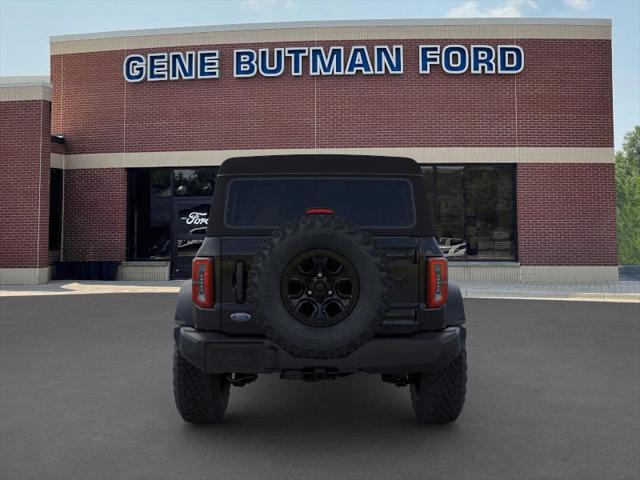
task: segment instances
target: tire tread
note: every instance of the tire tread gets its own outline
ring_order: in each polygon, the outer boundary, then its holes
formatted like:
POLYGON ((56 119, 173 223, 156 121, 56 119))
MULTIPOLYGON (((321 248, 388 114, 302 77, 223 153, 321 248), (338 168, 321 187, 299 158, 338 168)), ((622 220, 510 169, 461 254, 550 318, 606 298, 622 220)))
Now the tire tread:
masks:
POLYGON ((465 401, 467 374, 466 349, 463 349, 457 357, 450 363, 437 371, 419 374, 413 376, 411 387, 411 398, 414 411, 417 417, 426 423, 435 424, 451 423, 457 419, 461 412, 465 401))

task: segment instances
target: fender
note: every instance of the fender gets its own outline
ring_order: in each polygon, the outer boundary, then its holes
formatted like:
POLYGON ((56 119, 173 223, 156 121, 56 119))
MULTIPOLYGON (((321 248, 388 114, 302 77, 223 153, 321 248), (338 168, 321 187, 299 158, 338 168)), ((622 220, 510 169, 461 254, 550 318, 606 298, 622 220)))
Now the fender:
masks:
POLYGON ((448 282, 448 297, 446 307, 445 322, 446 326, 460 326, 465 324, 465 315, 462 295, 459 286, 453 282, 448 282))
POLYGON ((183 283, 179 292, 175 316, 175 322, 181 326, 194 326, 193 312, 194 306, 192 299, 192 281, 188 280, 183 283))

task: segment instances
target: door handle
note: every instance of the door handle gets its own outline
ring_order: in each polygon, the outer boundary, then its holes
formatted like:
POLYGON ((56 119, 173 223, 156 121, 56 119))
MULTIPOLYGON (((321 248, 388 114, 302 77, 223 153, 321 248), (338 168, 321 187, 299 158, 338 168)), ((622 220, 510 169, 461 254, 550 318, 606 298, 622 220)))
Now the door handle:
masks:
POLYGON ((239 305, 245 302, 245 270, 243 261, 237 261, 236 266, 235 279, 236 277, 235 287, 236 301, 239 305))

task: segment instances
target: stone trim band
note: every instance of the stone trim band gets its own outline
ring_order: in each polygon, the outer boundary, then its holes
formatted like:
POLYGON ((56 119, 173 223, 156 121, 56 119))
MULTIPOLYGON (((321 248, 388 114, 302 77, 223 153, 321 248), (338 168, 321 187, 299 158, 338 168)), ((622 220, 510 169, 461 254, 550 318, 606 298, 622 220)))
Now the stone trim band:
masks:
POLYGON ((451 164, 464 163, 614 163, 614 147, 452 147, 392 147, 390 148, 342 148, 320 149, 266 149, 244 150, 209 150, 119 153, 75 154, 62 155, 55 153, 51 155, 51 166, 55 168, 74 169, 196 166, 219 165, 228 158, 240 156, 308 154, 348 154, 397 156, 413 158, 419 163, 451 164))
POLYGON ((51 102, 51 85, 41 84, 15 85, 11 84, 0 83, 0 102, 17 101, 35 101, 42 100, 51 102))

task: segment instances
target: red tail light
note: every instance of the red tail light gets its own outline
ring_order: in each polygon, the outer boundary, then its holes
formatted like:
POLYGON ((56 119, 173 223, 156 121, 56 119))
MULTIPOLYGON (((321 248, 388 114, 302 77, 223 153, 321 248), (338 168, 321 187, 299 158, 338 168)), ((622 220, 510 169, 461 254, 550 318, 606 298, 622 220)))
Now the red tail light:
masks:
POLYGON ((427 258, 426 291, 426 302, 428 307, 435 308, 442 306, 446 303, 448 296, 448 263, 446 259, 442 258, 427 258))
POLYGON ((214 267, 213 258, 207 258, 195 257, 192 263, 192 298, 195 304, 203 308, 211 308, 214 304, 214 267))
POLYGON ((333 209, 325 208, 308 208, 305 212, 306 215, 317 214, 321 214, 332 215, 336 213, 333 209))

